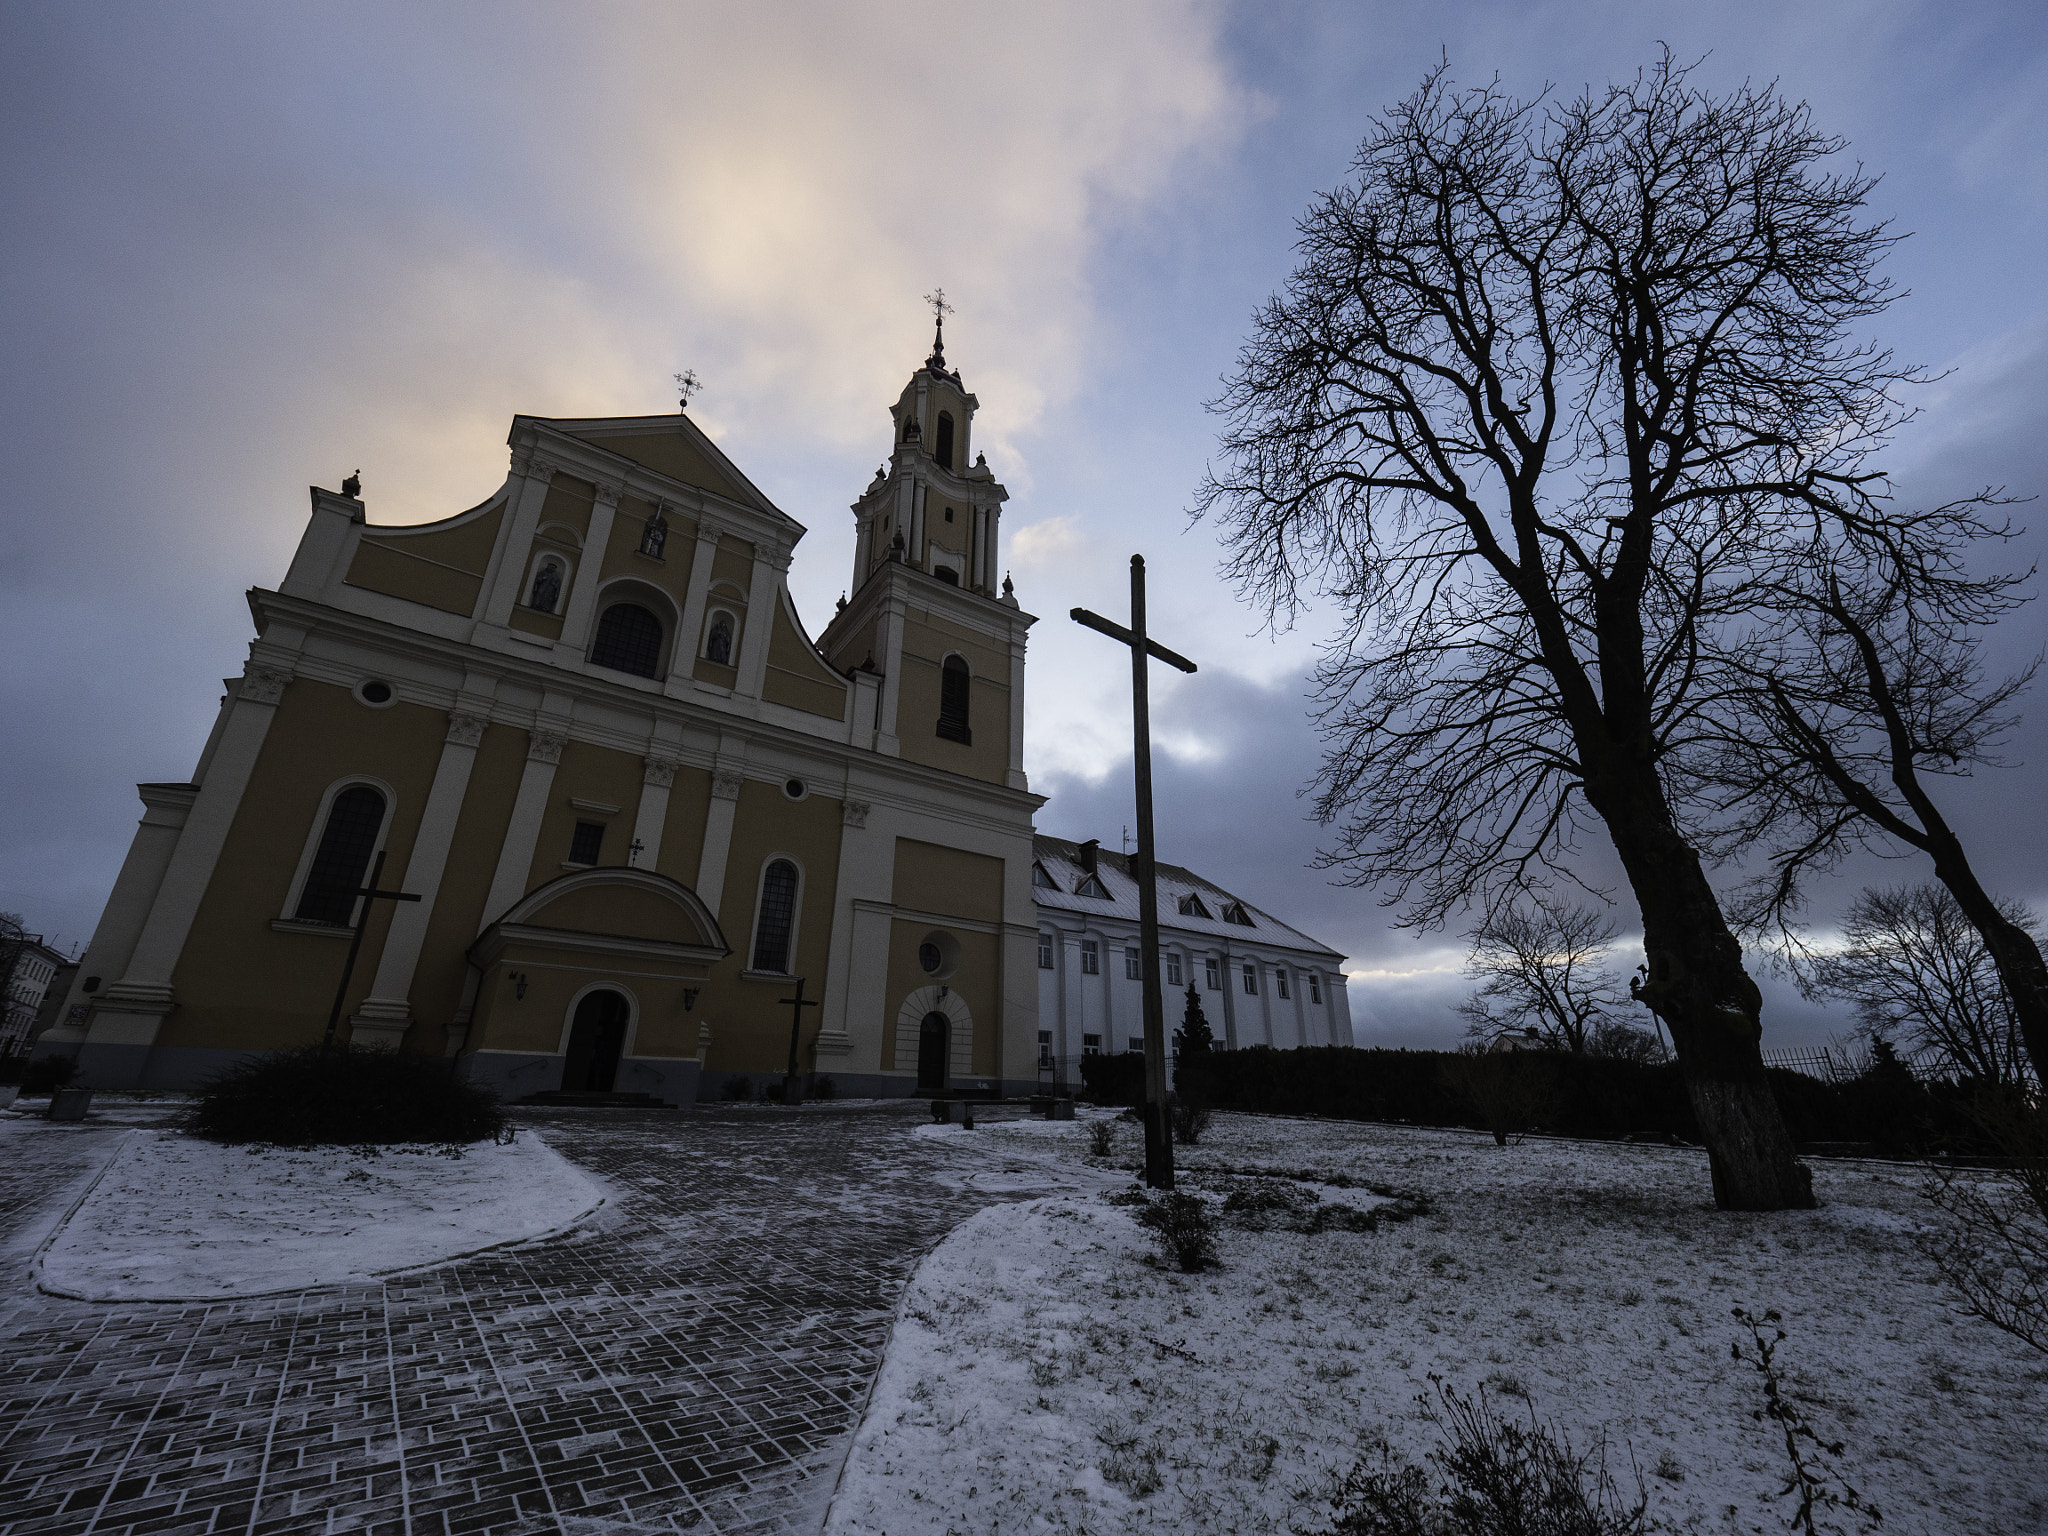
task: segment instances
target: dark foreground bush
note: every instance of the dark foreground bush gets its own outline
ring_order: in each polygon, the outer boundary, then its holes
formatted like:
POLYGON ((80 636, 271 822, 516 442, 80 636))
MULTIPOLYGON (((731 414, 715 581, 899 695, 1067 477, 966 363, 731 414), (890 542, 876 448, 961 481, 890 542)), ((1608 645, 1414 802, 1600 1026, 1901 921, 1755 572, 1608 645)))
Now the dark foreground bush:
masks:
POLYGON ((203 1087, 191 1127, 200 1136, 231 1143, 258 1142, 295 1145, 431 1142, 467 1143, 495 1137, 505 1125, 504 1115, 493 1094, 453 1078, 447 1059, 400 1052, 338 1048, 326 1054, 310 1048, 256 1057, 222 1074, 203 1087))
POLYGON ((28 1097, 47 1096, 72 1082, 77 1072, 76 1060, 63 1056, 48 1056, 34 1059, 14 1058, 13 1075, 0 1075, 0 1083, 16 1082, 20 1085, 21 1094, 28 1097))

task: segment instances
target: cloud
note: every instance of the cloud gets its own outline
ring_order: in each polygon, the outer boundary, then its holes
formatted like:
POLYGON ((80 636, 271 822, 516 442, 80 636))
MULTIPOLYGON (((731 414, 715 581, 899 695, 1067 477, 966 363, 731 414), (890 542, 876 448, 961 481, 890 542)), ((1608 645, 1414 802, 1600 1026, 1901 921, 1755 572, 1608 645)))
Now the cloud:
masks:
POLYGON ((1049 567, 1079 551, 1084 542, 1075 517, 1070 515, 1047 518, 1005 532, 1008 562, 1021 569, 1049 567))

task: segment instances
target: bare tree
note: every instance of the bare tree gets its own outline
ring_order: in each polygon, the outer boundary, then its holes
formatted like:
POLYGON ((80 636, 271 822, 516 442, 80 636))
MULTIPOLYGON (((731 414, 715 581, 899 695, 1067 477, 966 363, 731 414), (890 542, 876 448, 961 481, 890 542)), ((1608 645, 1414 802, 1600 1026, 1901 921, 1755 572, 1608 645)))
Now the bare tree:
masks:
POLYGON ((1969 545, 2010 536, 1988 513, 2005 499, 1989 492, 1966 501, 1895 518, 1892 526, 1840 542, 1817 532, 1813 545, 1760 585, 1779 614, 1737 659, 1757 715, 1725 738, 1719 768, 1731 808, 1746 817, 1752 835, 1777 837, 1770 874, 1750 891, 1745 923, 1789 934, 1809 876, 1833 868, 1850 849, 1876 844, 1889 853, 1901 843, 1928 856, 1935 876, 1982 941, 2037 1077, 2048 1082, 2048 969, 2035 932, 1980 883, 1961 841, 1930 791, 1929 777, 1962 775, 1996 761, 1995 748, 2014 723, 2013 702, 2031 682, 2039 662, 2004 677, 1986 676, 1979 653, 1983 631, 2027 599, 2022 589, 2032 574, 1973 574, 1961 560, 1969 545))
POLYGON ((1489 1044, 1505 1037, 1524 1038, 1582 1055, 1588 1052, 1600 1027, 1628 1003, 1627 995, 1607 967, 1615 926, 1607 916, 1593 907, 1566 903, 1539 891, 1527 902, 1500 907, 1472 933, 1473 948, 1465 974, 1482 984, 1457 1011, 1467 1019, 1467 1036, 1489 1044))
POLYGON ((1916 376, 1850 334, 1891 300, 1877 265, 1895 237, 1862 214, 1871 179, 1827 165, 1845 146, 1769 89, 1706 97, 1667 56, 1632 82, 1560 104, 1514 102, 1494 87, 1454 94, 1439 72, 1373 127, 1347 185, 1319 199, 1300 223, 1300 266, 1263 312, 1218 405, 1231 421, 1199 508, 1225 525, 1232 575, 1276 623, 1327 596, 1344 616, 1319 672, 1327 742, 1317 810, 1338 829, 1325 861, 1429 925, 1472 900, 1490 909, 1570 862, 1579 836, 1597 827, 1613 845, 1642 912, 1647 964, 1636 995, 1671 1031, 1723 1208, 1778 1209, 1813 1203, 1760 1062, 1761 998, 1704 869, 1737 835, 1706 761, 1744 707, 1738 657, 1756 620, 1755 583, 1812 546, 1816 527, 1889 538, 1900 522, 1872 493, 1868 457, 1904 415, 1892 392, 1916 376))
MULTIPOLYGON (((1915 1049, 1937 1051, 1953 1069, 1966 1076, 2015 1085, 2025 1082, 2026 1057, 2010 1003, 1982 937, 1950 893, 1938 884, 1864 890, 1847 910, 1840 947, 1806 956, 1794 969, 1802 991, 1807 997, 1836 999, 1853 1005, 1865 1037, 1890 1041, 1902 1036, 1915 1049)), ((2036 927, 2032 915, 2020 904, 2006 903, 2001 918, 2027 933, 2036 927)))

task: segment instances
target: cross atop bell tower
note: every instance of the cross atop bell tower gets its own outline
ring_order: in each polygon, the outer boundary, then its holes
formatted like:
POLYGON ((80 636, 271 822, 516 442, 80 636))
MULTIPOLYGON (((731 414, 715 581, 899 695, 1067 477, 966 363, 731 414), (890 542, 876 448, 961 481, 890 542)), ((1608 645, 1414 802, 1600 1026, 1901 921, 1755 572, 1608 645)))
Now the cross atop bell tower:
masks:
POLYGON ((924 297, 924 302, 931 306, 935 320, 935 334, 932 352, 926 362, 925 369, 942 374, 946 372, 943 348, 943 320, 946 314, 954 312, 954 307, 947 302, 943 288, 939 287, 924 297))

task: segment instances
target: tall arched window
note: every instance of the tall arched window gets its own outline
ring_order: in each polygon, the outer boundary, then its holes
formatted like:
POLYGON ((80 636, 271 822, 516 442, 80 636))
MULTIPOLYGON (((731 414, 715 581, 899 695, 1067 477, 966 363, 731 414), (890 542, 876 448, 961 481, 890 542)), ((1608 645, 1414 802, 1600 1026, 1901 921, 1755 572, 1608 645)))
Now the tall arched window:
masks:
POLYGON ((768 864, 763 877, 751 967, 752 971, 788 974, 798 886, 798 871, 790 861, 778 859, 768 864))
POLYGON ((954 420, 950 413, 942 411, 937 417, 935 456, 938 462, 950 471, 954 466, 954 420))
POLYGON ((344 926, 350 923, 384 817, 386 803, 383 795, 367 785, 354 785, 336 795, 330 805, 327 820, 294 913, 296 921, 344 926))
POLYGON ((652 612, 637 603, 619 602, 606 609, 599 620, 589 660, 596 665, 648 678, 658 677, 663 635, 661 622, 652 612))
POLYGON ((731 665, 734 636, 734 620, 730 614, 721 611, 713 613, 705 644, 705 659, 720 665, 731 665))
POLYGON ((559 560, 551 557, 542 560, 536 569, 527 606, 538 612, 550 615, 555 612, 561 596, 565 565, 559 560))
POLYGON ((970 715, 971 673, 965 660, 956 654, 947 657, 942 668, 940 709, 936 732, 939 737, 965 744, 971 744, 970 715))

